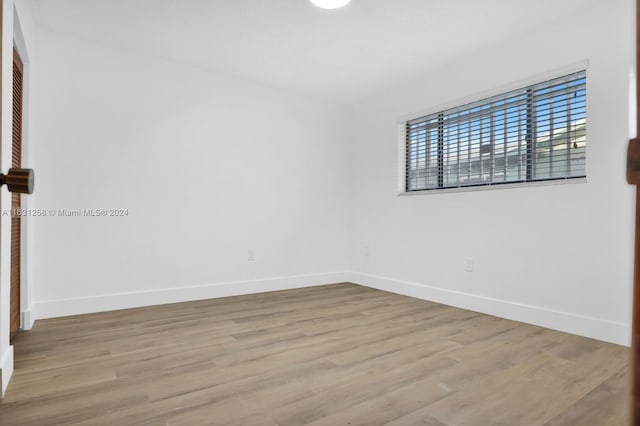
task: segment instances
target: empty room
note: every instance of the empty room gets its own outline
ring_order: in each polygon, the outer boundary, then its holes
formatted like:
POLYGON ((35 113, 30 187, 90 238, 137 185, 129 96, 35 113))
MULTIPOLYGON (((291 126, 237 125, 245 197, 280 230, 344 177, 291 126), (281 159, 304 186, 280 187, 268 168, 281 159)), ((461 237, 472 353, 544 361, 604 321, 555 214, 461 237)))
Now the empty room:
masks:
POLYGON ((640 227, 640 149, 638 110, 636 0, 0 0, 0 383, 0 425, 472 425, 640 425, 640 227))

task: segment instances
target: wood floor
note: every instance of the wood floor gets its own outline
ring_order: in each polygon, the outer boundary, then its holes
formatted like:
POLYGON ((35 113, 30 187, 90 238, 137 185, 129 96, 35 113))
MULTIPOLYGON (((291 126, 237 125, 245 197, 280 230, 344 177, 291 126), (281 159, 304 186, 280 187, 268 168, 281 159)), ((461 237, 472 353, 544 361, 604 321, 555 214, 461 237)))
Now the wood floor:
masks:
POLYGON ((217 424, 252 425, 528 425, 626 425, 628 421, 628 349, 580 337, 349 284, 344 284, 38 321, 31 332, 20 334, 15 341, 16 370, 5 398, 0 404, 0 425, 80 424, 85 425, 194 425, 217 424))

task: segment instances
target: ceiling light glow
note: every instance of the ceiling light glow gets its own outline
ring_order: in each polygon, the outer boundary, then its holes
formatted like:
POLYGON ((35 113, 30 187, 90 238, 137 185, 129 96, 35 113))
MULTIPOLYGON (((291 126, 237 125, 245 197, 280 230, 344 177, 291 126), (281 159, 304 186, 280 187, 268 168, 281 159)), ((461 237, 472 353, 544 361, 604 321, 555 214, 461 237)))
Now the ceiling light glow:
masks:
POLYGON ((309 0, 316 6, 325 9, 335 9, 343 7, 347 5, 351 0, 309 0))

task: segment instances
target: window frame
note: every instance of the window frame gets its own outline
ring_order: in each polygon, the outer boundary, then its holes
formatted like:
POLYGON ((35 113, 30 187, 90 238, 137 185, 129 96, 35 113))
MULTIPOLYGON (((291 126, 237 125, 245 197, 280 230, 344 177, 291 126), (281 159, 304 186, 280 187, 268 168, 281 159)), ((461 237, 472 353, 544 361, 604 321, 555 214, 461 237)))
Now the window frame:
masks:
MULTIPOLYGON (((407 126, 409 122, 437 115, 441 118, 450 111, 462 108, 466 105, 488 101, 492 98, 503 96, 519 90, 525 91, 530 90, 551 80, 562 78, 580 72, 584 72, 586 94, 589 92, 589 60, 579 62, 525 79, 521 80, 464 98, 400 117, 397 121, 398 127, 399 156, 398 167, 398 195, 439 194, 450 192, 465 192, 469 191, 499 189, 576 183, 583 183, 587 182, 588 156, 588 146, 585 147, 585 155, 584 176, 566 176, 535 179, 531 179, 530 170, 528 170, 526 179, 505 181, 460 184, 453 186, 443 185, 443 172, 438 172, 438 186, 430 188, 410 189, 410 184, 408 171, 409 157, 409 141, 407 137, 407 126)), ((441 137, 439 137, 438 150, 438 166, 441 171, 444 159, 442 151, 441 137)), ((588 141, 588 95, 585 100, 585 106, 587 110, 585 114, 585 134, 588 141)), ((535 157, 532 143, 527 143, 527 160, 535 157)), ((440 132, 443 127, 438 127, 440 132)), ((528 139, 532 135, 527 135, 528 139)))

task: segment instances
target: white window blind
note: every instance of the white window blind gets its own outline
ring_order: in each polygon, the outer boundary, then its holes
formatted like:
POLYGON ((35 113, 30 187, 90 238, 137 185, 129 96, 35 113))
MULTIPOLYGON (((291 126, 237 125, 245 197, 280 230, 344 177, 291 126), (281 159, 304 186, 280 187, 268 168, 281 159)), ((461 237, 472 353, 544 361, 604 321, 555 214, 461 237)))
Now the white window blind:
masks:
POLYGON ((490 185, 586 177, 586 75, 585 70, 437 113, 407 121, 405 137, 405 188, 407 192, 471 186, 490 185))

